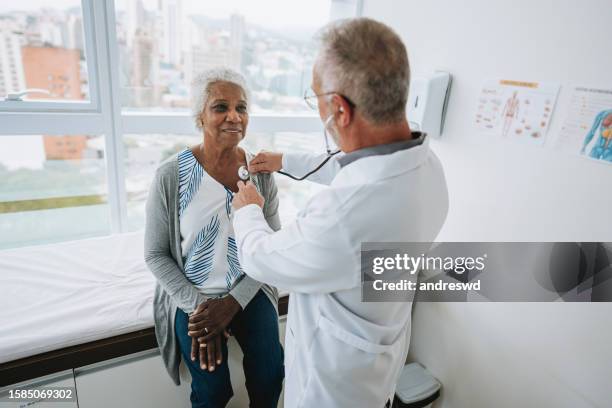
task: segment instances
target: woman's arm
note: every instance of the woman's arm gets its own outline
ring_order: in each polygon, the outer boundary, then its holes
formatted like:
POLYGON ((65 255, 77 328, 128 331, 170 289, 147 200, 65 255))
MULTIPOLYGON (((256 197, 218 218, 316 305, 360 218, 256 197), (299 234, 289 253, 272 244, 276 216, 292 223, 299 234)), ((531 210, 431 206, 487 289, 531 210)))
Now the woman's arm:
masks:
POLYGON ((265 202, 263 210, 265 219, 272 230, 277 231, 281 229, 280 217, 278 211, 279 205, 278 191, 273 174, 263 176, 265 181, 263 184, 265 185, 264 196, 265 202))
POLYGON ((158 170, 149 191, 146 207, 144 251, 145 262, 161 286, 172 299, 174 303, 186 313, 191 313, 205 299, 185 276, 178 266, 171 254, 170 247, 170 230, 173 226, 169 224, 166 189, 162 172, 158 170))

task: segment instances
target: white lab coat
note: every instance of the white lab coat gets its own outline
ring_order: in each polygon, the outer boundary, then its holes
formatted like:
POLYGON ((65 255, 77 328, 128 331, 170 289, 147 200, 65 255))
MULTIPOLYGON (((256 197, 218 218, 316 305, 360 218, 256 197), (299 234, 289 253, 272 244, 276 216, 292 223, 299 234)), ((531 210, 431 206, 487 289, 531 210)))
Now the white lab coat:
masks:
MULTIPOLYGON (((290 291, 290 295, 285 344, 285 407, 347 407, 382 408, 394 392, 397 379, 406 359, 410 335, 411 303, 361 303, 360 250, 361 242, 433 242, 444 223, 448 208, 448 194, 443 170, 438 159, 429 149, 427 137, 422 145, 390 154, 364 157, 341 168, 334 158, 309 180, 330 183, 330 187, 313 196, 294 222, 275 232, 269 228, 258 205, 248 205, 235 212, 233 222, 241 264, 245 273, 255 279, 290 291)), ((317 165, 324 157, 305 154, 284 154, 283 169, 295 175, 303 175, 317 165)))

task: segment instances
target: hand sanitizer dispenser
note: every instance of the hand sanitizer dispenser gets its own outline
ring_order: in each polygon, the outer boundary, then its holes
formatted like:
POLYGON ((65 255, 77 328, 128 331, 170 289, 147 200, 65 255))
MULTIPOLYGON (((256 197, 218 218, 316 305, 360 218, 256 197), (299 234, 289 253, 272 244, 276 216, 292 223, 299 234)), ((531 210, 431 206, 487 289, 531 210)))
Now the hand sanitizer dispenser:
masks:
POLYGON ((410 85, 407 107, 407 115, 411 126, 426 133, 431 137, 438 138, 442 133, 452 78, 449 72, 437 72, 432 75, 425 77, 417 77, 412 79, 410 85))

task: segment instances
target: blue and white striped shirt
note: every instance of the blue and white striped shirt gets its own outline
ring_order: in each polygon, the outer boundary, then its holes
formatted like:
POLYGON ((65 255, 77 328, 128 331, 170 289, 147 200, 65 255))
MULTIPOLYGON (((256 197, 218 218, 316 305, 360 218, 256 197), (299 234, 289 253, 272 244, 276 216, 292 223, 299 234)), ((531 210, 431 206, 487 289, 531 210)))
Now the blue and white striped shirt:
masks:
POLYGON ((244 273, 239 263, 233 228, 231 223, 232 211, 231 202, 234 195, 231 191, 211 177, 197 161, 189 148, 178 153, 179 179, 179 216, 182 253, 186 277, 203 293, 210 295, 217 295, 227 293, 244 273))

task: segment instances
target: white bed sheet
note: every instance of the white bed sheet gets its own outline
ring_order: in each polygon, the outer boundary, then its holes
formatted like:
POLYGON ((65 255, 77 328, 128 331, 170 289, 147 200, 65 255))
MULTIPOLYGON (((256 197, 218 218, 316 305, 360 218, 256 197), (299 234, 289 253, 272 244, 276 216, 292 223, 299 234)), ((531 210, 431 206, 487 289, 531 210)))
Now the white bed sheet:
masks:
POLYGON ((65 243, 0 251, 0 363, 14 360, 61 348, 110 337, 153 326, 152 303, 155 282, 143 259, 143 233, 139 232, 65 243))

